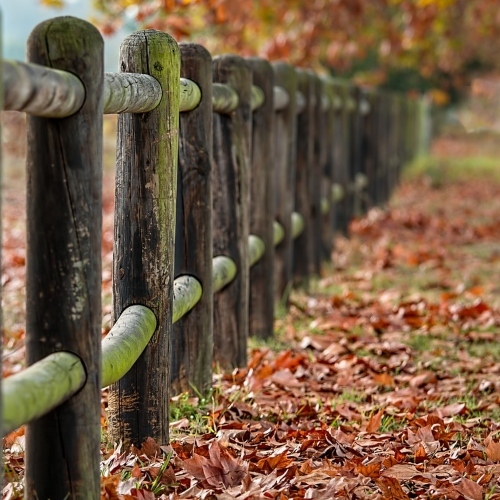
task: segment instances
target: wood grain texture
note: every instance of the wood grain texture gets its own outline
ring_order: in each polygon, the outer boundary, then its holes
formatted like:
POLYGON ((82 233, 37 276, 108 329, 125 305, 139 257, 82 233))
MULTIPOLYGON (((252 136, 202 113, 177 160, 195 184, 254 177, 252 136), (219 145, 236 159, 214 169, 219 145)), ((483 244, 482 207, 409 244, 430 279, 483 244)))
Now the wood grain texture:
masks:
POLYGON ((201 283, 203 290, 201 300, 194 309, 174 326, 174 335, 172 341, 171 374, 172 393, 177 394, 184 391, 193 391, 193 387, 202 393, 206 393, 211 385, 212 377, 213 343, 213 295, 212 272, 212 58, 208 51, 198 44, 181 44, 181 75, 195 82, 201 90, 202 98, 197 108, 180 114, 179 158, 177 212, 175 275, 188 274, 194 277, 201 283))
POLYGON ((275 157, 274 173, 275 177, 275 218, 280 224, 284 230, 284 238, 275 250, 275 300, 286 305, 288 301, 292 280, 293 244, 291 219, 294 208, 296 148, 296 137, 297 123, 296 112, 297 76, 294 68, 289 64, 282 62, 277 62, 272 64, 275 74, 275 84, 283 88, 288 94, 288 104, 276 112, 274 125, 275 157))
POLYGON ((311 74, 314 95, 313 118, 313 159, 309 168, 309 183, 311 230, 310 235, 312 246, 312 250, 311 273, 319 275, 322 261, 322 216, 321 203, 323 195, 322 189, 326 187, 328 180, 324 175, 325 161, 325 139, 327 131, 325 125, 325 102, 323 98, 324 88, 323 83, 319 77, 315 74, 311 74))
POLYGON ((349 219, 349 198, 348 194, 349 186, 349 164, 351 160, 350 151, 350 137, 348 95, 348 90, 346 84, 340 80, 336 80, 334 84, 335 94, 339 97, 340 107, 337 111, 335 119, 335 126, 337 149, 336 162, 334 171, 335 182, 341 186, 344 193, 343 198, 336 203, 336 227, 342 234, 347 234, 349 219))
POLYGON ((314 252, 314 238, 312 220, 312 198, 314 194, 311 190, 311 185, 315 185, 311 178, 314 170, 314 143, 315 125, 314 121, 315 105, 315 78, 312 73, 306 70, 297 69, 298 89, 304 96, 305 100, 304 108, 297 118, 297 147, 295 189, 295 209, 304 219, 305 229, 294 241, 293 273, 295 280, 307 287, 310 274, 314 272, 313 258, 314 252))
POLYGON ((85 366, 87 381, 81 391, 52 412, 28 425, 26 435, 26 497, 59 500, 70 497, 77 499, 94 499, 99 497, 100 487, 99 467, 100 455, 101 298, 102 134, 103 40, 97 29, 88 23, 71 17, 60 17, 42 23, 33 30, 28 42, 28 61, 73 73, 79 77, 86 89, 85 103, 78 113, 63 119, 28 117, 27 194, 27 313, 26 354, 28 366, 54 352, 66 350, 78 355, 85 366))
POLYGON ((252 135, 252 152, 250 190, 250 233, 259 237, 264 242, 265 252, 261 260, 253 266, 250 272, 250 291, 249 334, 261 338, 268 338, 273 335, 274 313, 274 234, 275 188, 274 121, 275 116, 274 105, 274 71, 269 62, 260 58, 247 59, 253 71, 253 84, 261 89, 263 93, 263 104, 253 112, 252 135))
POLYGON ((162 90, 161 86, 157 80, 149 75, 144 74, 122 73, 113 73, 109 72, 105 74, 104 89, 104 113, 144 113, 153 110, 160 103, 162 96, 162 90))
POLYGON ((3 431, 6 435, 11 432, 34 419, 44 415, 55 408, 75 394, 82 388, 86 381, 85 369, 80 359, 72 353, 63 351, 51 354, 20 372, 5 379, 2 384, 3 422, 3 431))
POLYGON ((334 213, 334 204, 332 192, 334 165, 335 160, 334 155, 335 150, 334 145, 335 138, 334 133, 334 121, 335 109, 333 105, 334 100, 333 93, 333 86, 331 80, 326 78, 322 80, 323 86, 323 95, 327 97, 330 104, 327 109, 323 111, 323 127, 319 130, 323 130, 322 136, 322 153, 323 157, 322 180, 321 194, 323 199, 328 200, 329 204, 328 210, 322 214, 321 247, 322 258, 327 261, 331 259, 331 254, 334 243, 334 226, 335 222, 334 213))
POLYGON ((249 261, 248 256, 249 217, 248 211, 250 194, 249 185, 252 120, 251 99, 252 72, 248 63, 242 57, 227 55, 213 59, 213 82, 227 84, 235 90, 239 97, 239 106, 228 115, 213 114, 213 152, 214 164, 213 187, 213 256, 226 255, 235 261, 238 273, 235 280, 214 296, 214 360, 226 369, 246 365, 248 328, 249 261))
POLYGON ((143 114, 121 114, 118 121, 117 167, 116 173, 113 284, 114 298, 114 322, 128 306, 137 304, 149 307, 157 317, 157 329, 145 350, 129 372, 118 383, 111 385, 109 393, 109 430, 112 441, 139 446, 150 436, 160 444, 168 443, 168 421, 170 346, 172 331, 173 270, 174 256, 175 208, 177 177, 179 103, 180 53, 176 42, 167 34, 152 29, 131 34, 122 44, 120 54, 120 69, 124 72, 150 74, 162 85, 162 100, 154 110, 143 114))
POLYGON ((23 63, 18 61, 5 60, 3 64, 2 80, 5 91, 2 109, 22 111, 35 116, 58 118, 66 117, 78 111, 81 107, 85 99, 85 89, 78 77, 71 73, 40 65, 23 63))

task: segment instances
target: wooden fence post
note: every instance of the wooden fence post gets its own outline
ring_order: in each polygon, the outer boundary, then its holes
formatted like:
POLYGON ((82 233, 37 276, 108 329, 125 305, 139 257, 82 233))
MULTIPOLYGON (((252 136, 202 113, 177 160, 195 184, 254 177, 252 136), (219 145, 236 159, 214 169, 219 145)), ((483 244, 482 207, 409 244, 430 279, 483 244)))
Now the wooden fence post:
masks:
POLYGON ((312 80, 314 96, 313 100, 314 104, 313 109, 314 132, 313 141, 313 160, 310 166, 309 179, 311 228, 312 255, 311 272, 316 275, 320 274, 322 259, 322 198, 323 186, 325 185, 323 173, 325 164, 325 137, 326 139, 324 101, 324 86, 322 81, 314 72, 311 76, 312 80))
POLYGON ((323 79, 324 94, 329 102, 329 106, 323 113, 323 125, 321 129, 323 138, 322 143, 322 149, 324 157, 322 176, 322 198, 326 199, 329 203, 328 210, 322 212, 322 258, 328 261, 331 259, 331 254, 334 242, 335 220, 335 202, 333 197, 332 188, 334 181, 335 153, 335 143, 336 139, 334 131, 335 108, 334 103, 333 85, 330 79, 323 79))
POLYGON ((247 59, 253 71, 253 84, 261 88, 264 93, 264 104, 253 112, 252 137, 252 155, 250 189, 250 233, 259 237, 263 240, 265 247, 265 253, 261 260, 253 266, 250 272, 250 304, 249 335, 267 339, 273 335, 274 313, 274 262, 275 258, 274 243, 275 183, 274 126, 274 73, 271 64, 262 58, 252 58, 247 59))
POLYGON ((227 255, 236 263, 237 273, 235 280, 214 296, 214 359, 224 368, 246 365, 247 355, 249 274, 248 244, 249 230, 249 189, 251 126, 252 122, 251 97, 252 73, 248 63, 240 56, 227 55, 213 58, 213 82, 227 84, 237 92, 239 99, 239 106, 228 115, 224 114, 213 114, 213 150, 214 164, 213 187, 213 256, 227 255))
POLYGON ((31 33, 28 43, 28 60, 34 63, 75 73, 87 89, 85 102, 79 112, 60 120, 28 116, 27 191, 27 312, 26 357, 30 365, 56 351, 69 351, 79 356, 85 367, 87 378, 85 385, 75 396, 45 416, 28 425, 26 433, 26 498, 59 500, 64 498, 91 499, 100 498, 99 462, 100 458, 101 290, 102 151, 103 81, 103 40, 97 29, 87 22, 71 17, 59 17, 39 24, 31 33))
POLYGON ((171 387, 174 394, 195 389, 203 394, 210 388, 212 380, 213 338, 212 238, 212 57, 206 49, 198 44, 187 43, 180 45, 181 55, 181 76, 195 82, 201 90, 202 99, 195 109, 180 114, 179 133, 179 161, 178 180, 175 271, 175 275, 189 274, 197 278, 202 285, 203 291, 201 299, 194 309, 174 325, 172 343, 171 366, 171 387))
MULTIPOLYGON (((0 109, 3 109, 3 98, 4 94, 3 83, 3 57, 0 61, 0 109)), ((3 417, 2 394, 2 388, 0 383, 0 430, 3 437, 3 417)), ((1 305, 2 303, 2 287, 0 287, 0 328, 3 332, 3 309, 1 305)), ((0 54, 3 54, 2 43, 3 38, 2 33, 3 20, 1 10, 0 11, 0 54)), ((3 225, 0 221, 0 268, 2 261, 2 254, 1 250, 3 241, 2 234, 3 225)), ((2 151, 0 147, 0 185, 3 185, 2 151)), ((0 372, 3 373, 2 366, 2 347, 0 344, 0 372)), ((2 213, 3 201, 2 194, 0 190, 0 213, 2 213)), ((2 144, 1 124, 0 126, 0 144, 2 144)))
MULTIPOLYGON (((313 195, 310 185, 317 186, 311 181, 314 158, 314 151, 315 77, 311 72, 298 69, 298 89, 303 95, 305 99, 305 107, 298 116, 297 123, 297 148, 295 190, 295 210, 303 217, 305 229, 294 241, 294 255, 293 262, 294 276, 297 280, 302 281, 307 287, 310 274, 314 272, 313 260, 314 244, 314 237, 312 223, 312 212, 311 208, 313 195)), ((317 174, 316 168, 314 173, 317 174)))
POLYGON ((169 35, 155 30, 147 30, 132 34, 123 41, 120 52, 120 68, 122 72, 149 74, 157 79, 163 90, 162 100, 154 110, 140 114, 121 113, 118 123, 117 166, 115 200, 115 234, 113 270, 114 322, 129 305, 139 304, 149 307, 157 317, 157 330, 141 356, 129 372, 118 382, 109 388, 109 423, 110 435, 113 440, 139 446, 150 436, 160 444, 168 443, 168 421, 170 345, 172 329, 172 301, 176 184, 178 143, 180 56, 177 44, 169 35))
POLYGON ((368 107, 364 115, 363 126, 364 133, 363 148, 363 171, 366 176, 366 180, 367 184, 365 194, 366 198, 364 201, 364 209, 369 210, 374 204, 373 192, 375 180, 376 142, 376 132, 375 107, 374 105, 376 97, 375 90, 365 90, 363 97, 368 107))
POLYGON ((338 133, 337 141, 338 141, 338 162, 335 168, 335 181, 343 191, 342 199, 337 202, 336 207, 336 221, 338 229, 343 233, 346 234, 348 230, 349 220, 350 215, 349 210, 349 202, 350 198, 349 191, 349 167, 351 159, 350 142, 350 129, 349 125, 350 121, 349 101, 349 97, 347 85, 343 82, 335 80, 335 92, 340 102, 340 107, 338 111, 336 119, 337 125, 336 130, 338 133))
POLYGON ((276 111, 274 128, 275 158, 275 218, 284 227, 284 239, 276 249, 275 254, 275 299, 284 305, 287 303, 292 281, 293 258, 292 213, 294 208, 295 190, 296 138, 296 129, 297 125, 296 110, 297 76, 295 69, 290 65, 284 62, 275 62, 273 66, 275 77, 275 84, 285 89, 289 97, 289 103, 282 109, 276 111))

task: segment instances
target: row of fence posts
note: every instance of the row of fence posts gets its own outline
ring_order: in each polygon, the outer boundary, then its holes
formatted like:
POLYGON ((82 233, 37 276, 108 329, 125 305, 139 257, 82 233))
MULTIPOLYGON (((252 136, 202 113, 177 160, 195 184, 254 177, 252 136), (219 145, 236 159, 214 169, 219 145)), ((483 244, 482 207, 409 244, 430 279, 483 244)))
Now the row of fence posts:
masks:
POLYGON ((330 257, 335 230, 345 232, 352 217, 387 201, 398 180, 402 166, 416 155, 424 112, 421 101, 393 93, 361 88, 283 63, 228 55, 213 58, 202 46, 191 43, 179 45, 167 34, 149 29, 126 37, 120 52, 120 73, 103 74, 103 39, 93 25, 71 17, 48 20, 34 29, 28 42, 28 64, 3 61, 4 107, 28 112, 27 201, 27 301, 26 336, 27 370, 3 381, 3 433, 26 421, 26 498, 99 498, 100 388, 109 385, 109 429, 112 441, 139 445, 148 437, 167 444, 169 394, 195 389, 205 394, 210 388, 214 362, 226 369, 246 365, 248 336, 267 338, 273 335, 274 303, 286 302, 292 284, 319 273, 322 261, 330 257), (113 279, 113 328, 101 344, 102 119, 105 112, 118 113, 113 279))

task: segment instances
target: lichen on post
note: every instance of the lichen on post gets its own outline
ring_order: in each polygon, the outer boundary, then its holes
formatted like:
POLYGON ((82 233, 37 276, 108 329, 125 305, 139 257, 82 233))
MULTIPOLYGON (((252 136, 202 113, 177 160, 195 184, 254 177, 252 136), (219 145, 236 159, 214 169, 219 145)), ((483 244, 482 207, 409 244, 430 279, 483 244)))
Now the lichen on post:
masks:
POLYGON ((140 114, 121 114, 118 121, 117 167, 116 177, 113 281, 114 299, 113 310, 115 322, 127 307, 137 304, 149 307, 157 317, 157 327, 150 342, 130 371, 118 382, 109 387, 109 428, 112 441, 139 445, 150 436, 160 444, 168 443, 169 361, 169 349, 172 330, 172 312, 175 210, 178 144, 180 55, 177 43, 167 34, 152 29, 131 34, 122 44, 120 54, 120 68, 122 72, 149 74, 159 82, 163 90, 160 104, 152 111, 140 114))
POLYGON ((248 304, 249 282, 248 242, 249 230, 249 185, 252 117, 251 100, 252 71, 247 62, 239 56, 226 55, 213 59, 213 82, 227 84, 236 91, 239 98, 238 107, 228 115, 215 114, 213 124, 213 215, 213 255, 226 255, 235 261, 238 274, 232 282, 214 297, 214 358, 222 367, 227 368, 246 365, 248 328, 248 304))
POLYGON ((26 498, 52 498, 96 499, 100 494, 99 463, 100 459, 101 289, 102 186, 103 40, 97 29, 87 22, 71 17, 60 17, 41 23, 33 30, 28 42, 28 58, 30 62, 73 73, 78 76, 85 88, 86 98, 80 110, 68 118, 54 119, 28 116, 27 193, 27 319, 26 347, 27 363, 31 365, 55 352, 65 350, 76 354, 83 363, 87 379, 85 385, 78 393, 49 413, 29 424, 26 433, 26 498))

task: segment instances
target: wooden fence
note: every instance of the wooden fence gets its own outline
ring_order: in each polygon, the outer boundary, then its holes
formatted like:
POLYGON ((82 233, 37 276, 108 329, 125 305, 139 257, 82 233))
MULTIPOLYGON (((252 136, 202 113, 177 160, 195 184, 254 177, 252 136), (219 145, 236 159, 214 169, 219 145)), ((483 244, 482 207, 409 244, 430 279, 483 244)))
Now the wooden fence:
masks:
POLYGON ((37 25, 28 41, 28 63, 2 61, 3 107, 28 113, 27 200, 27 296, 26 345, 28 369, 3 381, 2 408, 4 435, 26 422, 26 498, 99 498, 100 389, 109 386, 109 427, 112 440, 140 445, 147 436, 168 443, 168 406, 170 392, 210 388, 214 362, 225 368, 245 365, 248 335, 266 338, 273 334, 274 303, 286 300, 292 284, 319 272, 321 261, 330 257, 335 230, 346 231, 351 218, 376 204, 385 204, 397 182, 402 165, 416 155, 423 106, 419 100, 387 92, 362 88, 283 63, 228 55, 213 58, 200 44, 178 44, 167 34, 147 29, 127 37, 121 46, 120 73, 103 73, 103 39, 95 27, 73 17, 60 17, 37 25), (113 328, 101 343, 102 113, 119 113, 116 172, 113 284, 113 328))

